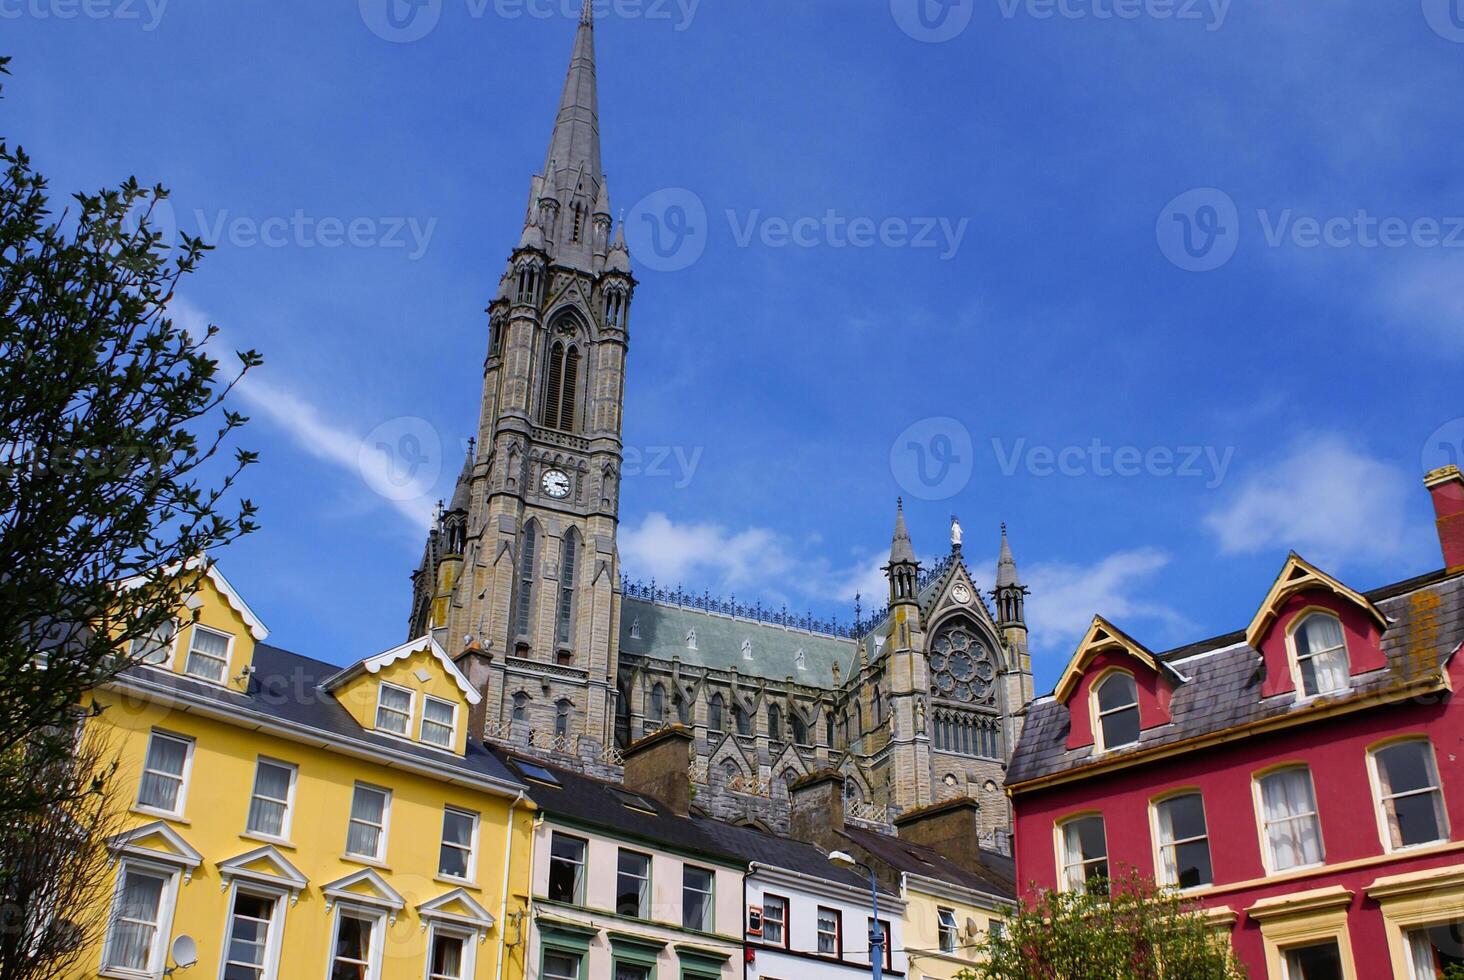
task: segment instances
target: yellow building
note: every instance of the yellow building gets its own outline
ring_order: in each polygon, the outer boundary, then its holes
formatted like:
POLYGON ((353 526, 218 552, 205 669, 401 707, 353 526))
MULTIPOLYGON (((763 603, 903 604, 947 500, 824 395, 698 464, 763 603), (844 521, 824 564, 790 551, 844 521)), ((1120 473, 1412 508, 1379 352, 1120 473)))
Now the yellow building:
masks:
POLYGON ((173 940, 186 934, 197 942, 196 977, 242 980, 306 977, 334 980, 501 980, 523 976, 523 911, 528 886, 533 808, 516 776, 467 735, 469 711, 480 697, 440 645, 425 637, 341 668, 266 645, 267 630, 217 569, 193 565, 198 587, 176 623, 133 651, 148 661, 94 695, 104 710, 92 723, 121 761, 113 786, 127 826, 110 841, 115 881, 106 939, 81 977, 158 978, 170 966, 173 940))
POLYGON ((905 901, 904 939, 908 954, 910 980, 954 980, 962 971, 974 968, 979 961, 976 946, 995 924, 999 924, 1012 910, 1011 905, 987 891, 911 872, 902 875, 902 896, 905 901))

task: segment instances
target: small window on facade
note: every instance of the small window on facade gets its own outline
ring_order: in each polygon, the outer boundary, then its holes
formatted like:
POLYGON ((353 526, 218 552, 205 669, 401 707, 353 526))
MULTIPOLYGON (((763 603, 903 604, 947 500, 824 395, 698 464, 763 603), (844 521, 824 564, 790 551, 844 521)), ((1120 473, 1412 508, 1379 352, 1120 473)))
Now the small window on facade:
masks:
POLYGON ((712 871, 690 865, 683 865, 683 927, 708 932, 712 931, 713 919, 713 888, 714 876, 712 871))
POLYGON ((456 704, 429 696, 425 696, 420 733, 421 740, 430 744, 448 748, 452 747, 455 734, 456 704))
POLYGON ((445 806, 438 873, 443 876, 461 880, 473 880, 476 865, 475 854, 478 820, 478 814, 445 806))
POLYGON ((616 907, 617 914, 638 918, 649 918, 650 878, 651 859, 648 855, 621 848, 618 855, 616 907))
POLYGON ((294 766, 260 758, 257 763, 256 773, 247 820, 247 832, 276 839, 284 839, 289 831, 289 813, 296 770, 294 766))
POLYGON ((164 665, 171 659, 173 643, 176 637, 177 627, 173 621, 165 621, 157 626, 149 635, 132 640, 129 651, 129 658, 132 662, 141 664, 164 665))
POLYGON ((647 718, 649 722, 658 727, 664 720, 664 703, 665 695, 664 688, 659 682, 651 688, 647 718))
POLYGON ((390 792, 356 783, 349 819, 346 851, 350 854, 374 860, 385 860, 386 829, 390 798, 390 792))
POLYGON ((1262 826, 1271 872, 1321 863, 1324 855, 1320 824, 1309 770, 1303 765, 1271 773, 1259 780, 1262 826))
POLYGON ((841 913, 835 909, 820 906, 817 910, 816 922, 817 936, 817 951, 819 955, 834 957, 842 957, 841 913))
POLYGON ((937 910, 938 920, 938 938, 941 951, 947 953, 952 953, 956 951, 958 928, 954 910, 940 906, 937 910))
POLYGON ((581 958, 577 955, 546 951, 543 956, 543 973, 545 980, 581 980, 580 968, 581 958))
POLYGON ((1212 882, 1212 869, 1203 801, 1200 793, 1187 793, 1160 801, 1155 807, 1159 846, 1161 884, 1184 889, 1207 885, 1212 882))
POLYGON ((472 936, 434 926, 431 933, 431 940, 429 952, 429 967, 427 980, 467 980, 471 951, 469 944, 472 936))
POLYGON ((1379 804, 1390 850, 1449 839, 1448 827, 1433 750, 1427 740, 1419 739, 1392 744, 1374 751, 1372 755, 1379 793, 1379 804))
POLYGON ((1287 980, 1344 980, 1340 949, 1336 940, 1330 939, 1324 942, 1288 949, 1285 954, 1287 980))
POLYGON ((552 836, 549 872, 548 898, 552 901, 575 905, 583 905, 583 899, 586 841, 555 832, 552 836))
POLYGON ((224 944, 225 958, 223 980, 263 980, 269 969, 267 958, 271 947, 273 926, 279 899, 238 889, 235 893, 224 944))
POLYGON ((332 954, 330 980, 376 977, 380 967, 382 952, 381 932, 383 924, 380 917, 343 909, 337 917, 334 941, 331 946, 332 954))
POLYGON ((527 707, 529 700, 528 695, 523 692, 516 692, 513 696, 511 718, 512 721, 525 721, 527 716, 527 707))
POLYGON ((133 971, 143 975, 153 975, 162 968, 166 924, 162 920, 164 905, 174 877, 170 874, 124 861, 120 865, 111 916, 108 926, 102 961, 105 968, 133 971))
POLYGON ((1131 675, 1119 672, 1111 674, 1099 682, 1095 690, 1095 698, 1102 748, 1106 750, 1133 744, 1139 740, 1140 730, 1140 719, 1135 681, 1131 675))
POLYGON ((1342 625, 1336 617, 1325 613, 1313 613, 1305 618, 1293 635, 1297 667, 1302 694, 1309 697, 1345 689, 1349 686, 1349 666, 1342 625))
POLYGON ((764 893, 762 919, 763 940, 765 944, 787 948, 789 944, 787 925, 788 905, 787 900, 779 896, 764 893))
POLYGON ((714 694, 709 702, 708 715, 708 727, 711 732, 720 733, 724 731, 723 713, 724 709, 724 700, 720 694, 714 694))
POLYGON ((556 703, 555 732, 556 737, 567 737, 570 732, 570 726, 572 703, 566 699, 561 699, 556 703))
POLYGON ((403 736, 407 736, 412 710, 413 692, 382 682, 378 688, 378 702, 375 726, 379 730, 403 736))
POLYGON ((740 704, 734 702, 733 711, 734 721, 736 728, 737 734, 746 736, 751 734, 751 726, 750 717, 740 704))
POLYGON ((1441 921, 1434 924, 1412 929, 1406 933, 1409 959, 1413 968, 1415 980, 1444 980, 1464 970, 1464 920, 1441 921))
POLYGON ((1083 893, 1094 887, 1106 888, 1106 881, 1109 875, 1104 821, 1101 816, 1094 815, 1069 820, 1060 826, 1062 856, 1063 854, 1062 883, 1063 890, 1083 893))
POLYGON ((172 815, 181 814, 186 793, 187 779, 193 744, 191 740, 154 731, 150 737, 144 763, 137 802, 137 806, 172 815))
POLYGON ((769 706, 767 718, 768 730, 768 734, 771 741, 778 742, 782 741, 782 715, 781 710, 777 704, 773 704, 769 706))
POLYGON ((185 662, 185 672, 190 675, 217 683, 223 683, 227 678, 229 649, 231 636, 196 624, 191 631, 190 649, 185 662))

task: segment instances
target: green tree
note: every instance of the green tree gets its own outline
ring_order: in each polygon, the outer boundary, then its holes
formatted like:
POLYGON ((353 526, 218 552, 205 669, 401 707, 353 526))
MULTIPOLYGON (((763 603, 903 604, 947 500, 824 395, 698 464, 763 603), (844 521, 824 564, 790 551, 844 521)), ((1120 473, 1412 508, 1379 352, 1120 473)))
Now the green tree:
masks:
POLYGON ((168 629, 198 577, 174 574, 184 562, 216 550, 254 528, 254 506, 247 499, 229 502, 236 480, 256 454, 227 446, 246 419, 222 405, 237 379, 261 361, 255 351, 242 352, 232 380, 207 352, 218 328, 192 333, 173 323, 167 312, 180 280, 194 270, 206 248, 196 237, 169 243, 155 226, 154 209, 167 193, 130 179, 118 188, 75 196, 75 205, 54 214, 44 180, 23 150, 0 140, 0 829, 96 790, 90 781, 48 779, 75 750, 76 711, 86 693, 132 665, 156 632, 168 629))
POLYGON ((1142 980, 1243 980, 1247 973, 1231 951, 1227 936, 1197 913, 1197 907, 1172 891, 1155 888, 1152 882, 1133 872, 1113 882, 1091 881, 1087 893, 1044 891, 1032 902, 1024 901, 1002 929, 993 931, 979 944, 980 967, 962 972, 960 980, 1142 980))

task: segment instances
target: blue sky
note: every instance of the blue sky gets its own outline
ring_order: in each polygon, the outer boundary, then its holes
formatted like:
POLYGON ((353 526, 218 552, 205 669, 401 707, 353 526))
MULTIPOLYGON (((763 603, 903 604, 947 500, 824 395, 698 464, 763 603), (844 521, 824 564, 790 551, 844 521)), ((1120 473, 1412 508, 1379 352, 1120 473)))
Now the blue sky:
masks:
MULTIPOLYGON (((950 514, 960 515, 978 583, 989 588, 1003 519, 1027 581, 1038 689, 1049 690, 1089 617, 1100 611, 1157 649, 1245 625, 1291 547, 1365 589, 1440 566, 1422 472, 1464 451, 1464 125, 1464 5, 1458 0, 1250 3, 1239 0, 927 0, 923 20, 913 0, 600 0, 597 34, 604 157, 615 211, 625 210, 641 281, 633 313, 624 440, 634 453, 623 493, 622 556, 630 574, 849 617, 854 590, 877 591, 897 494, 904 494, 917 550, 943 555, 950 514)), ((268 363, 241 393, 262 462, 247 477, 264 529, 226 552, 222 566, 286 647, 342 662, 403 639, 409 584, 432 499, 447 495, 477 413, 487 305, 522 222, 530 174, 539 170, 567 58, 578 0, 431 0, 395 31, 380 0, 204 4, 170 0, 0 0, 0 51, 15 55, 0 131, 28 149, 59 195, 137 177, 171 186, 176 224, 217 241, 178 314, 218 322, 232 345, 261 349, 268 363), (421 496, 385 492, 371 447, 417 436, 436 480, 421 496)))

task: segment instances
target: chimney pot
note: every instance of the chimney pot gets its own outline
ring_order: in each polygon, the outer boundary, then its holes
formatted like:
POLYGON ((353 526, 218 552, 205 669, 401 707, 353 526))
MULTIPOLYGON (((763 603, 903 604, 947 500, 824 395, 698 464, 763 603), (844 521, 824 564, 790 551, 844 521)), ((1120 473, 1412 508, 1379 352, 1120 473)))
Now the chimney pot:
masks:
POLYGON ((1449 465, 1429 472, 1425 478, 1425 485, 1431 493, 1437 520, 1437 528, 1446 569, 1452 572, 1464 570, 1464 476, 1457 465, 1449 465))

